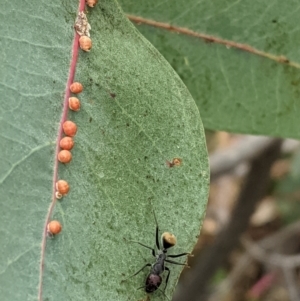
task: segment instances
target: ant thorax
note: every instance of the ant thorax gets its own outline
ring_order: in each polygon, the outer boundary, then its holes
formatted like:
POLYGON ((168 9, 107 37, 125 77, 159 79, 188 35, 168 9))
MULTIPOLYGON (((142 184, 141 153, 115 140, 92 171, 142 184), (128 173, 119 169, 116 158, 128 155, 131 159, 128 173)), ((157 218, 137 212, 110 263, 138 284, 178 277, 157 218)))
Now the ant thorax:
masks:
POLYGON ((160 249, 158 250, 157 251, 157 252, 155 256, 156 260, 156 261, 152 266, 156 264, 156 263, 161 261, 163 257, 164 259, 165 257, 166 256, 162 255, 166 253, 162 250, 160 249))
POLYGON ((156 258, 159 259, 165 259, 166 257, 166 252, 163 250, 157 250, 156 258))
POLYGON ((164 250, 158 249, 160 250, 157 250, 156 258, 159 258, 161 254, 165 253, 162 251, 164 250))
POLYGON ((167 257, 166 253, 162 252, 160 252, 160 253, 156 255, 156 261, 153 265, 152 263, 152 268, 151 272, 158 275, 162 273, 165 269, 164 267, 165 261, 167 257))

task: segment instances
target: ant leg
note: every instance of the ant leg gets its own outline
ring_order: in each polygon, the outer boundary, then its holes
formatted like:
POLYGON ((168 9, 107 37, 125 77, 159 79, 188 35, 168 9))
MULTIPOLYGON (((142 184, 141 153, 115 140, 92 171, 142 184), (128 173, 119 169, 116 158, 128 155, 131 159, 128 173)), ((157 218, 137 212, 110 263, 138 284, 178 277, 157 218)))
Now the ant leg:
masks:
MULTIPOLYGON (((138 290, 146 287, 144 286, 142 286, 138 288, 134 291, 134 293, 138 290)), ((130 298, 130 295, 129 298, 126 300, 132 300, 134 298, 130 298)), ((133 293, 132 295, 134 295, 133 293)))
POLYGON ((156 289, 163 293, 166 298, 170 301, 171 301, 169 297, 165 294, 164 290, 163 290, 159 288, 156 289))
POLYGON ((131 240, 128 241, 131 242, 139 244, 142 246, 147 248, 151 250, 152 252, 153 257, 157 257, 156 256, 154 248, 148 246, 144 244, 137 241, 131 240))
MULTIPOLYGON (((148 266, 152 266, 151 265, 149 262, 148 264, 146 264, 139 270, 134 274, 121 281, 121 283, 125 282, 130 278, 135 276, 141 272, 142 270, 148 266)), ((141 287, 137 289, 143 288, 141 287)))
POLYGON ((156 245, 158 250, 162 249, 160 248, 159 237, 159 229, 157 220, 153 206, 152 202, 151 201, 150 199, 150 204, 151 204, 154 217, 156 225, 156 245))
POLYGON ((180 253, 182 254, 173 255, 169 255, 167 256, 173 258, 180 257, 185 255, 194 256, 190 253, 180 253))
POLYGON ((175 261, 166 259, 165 261, 173 264, 185 266, 189 266, 188 265, 184 263, 180 263, 175 261))
POLYGON ((148 264, 146 264, 139 270, 134 274, 129 277, 129 278, 135 276, 141 272, 142 270, 148 266, 152 266, 151 265, 149 262, 148 264))
POLYGON ((170 274, 170 269, 169 268, 165 266, 165 269, 168 273, 166 280, 166 284, 164 290, 165 291, 167 286, 170 274))

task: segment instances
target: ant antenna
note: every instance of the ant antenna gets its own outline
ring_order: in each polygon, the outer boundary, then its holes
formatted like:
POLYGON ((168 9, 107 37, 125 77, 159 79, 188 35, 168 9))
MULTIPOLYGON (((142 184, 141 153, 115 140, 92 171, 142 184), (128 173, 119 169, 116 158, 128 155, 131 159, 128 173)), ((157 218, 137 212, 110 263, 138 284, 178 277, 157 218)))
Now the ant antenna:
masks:
POLYGON ((149 199, 150 205, 151 203, 152 210, 154 217, 157 228, 158 228, 158 224, 155 212, 154 207, 152 203, 151 199, 149 199))
POLYGON ((144 286, 140 286, 142 287, 137 288, 134 292, 131 297, 129 296, 130 297, 126 300, 132 300, 133 298, 134 293, 138 290, 144 288, 144 286))
POLYGON ((151 199, 149 199, 149 201, 151 205, 155 221, 156 225, 156 246, 159 251, 161 249, 159 239, 159 228, 157 220, 155 213, 154 207, 151 201, 151 199))
POLYGON ((164 296, 170 301, 170 299, 163 290, 158 287, 157 286, 157 290, 158 290, 163 293, 164 296))

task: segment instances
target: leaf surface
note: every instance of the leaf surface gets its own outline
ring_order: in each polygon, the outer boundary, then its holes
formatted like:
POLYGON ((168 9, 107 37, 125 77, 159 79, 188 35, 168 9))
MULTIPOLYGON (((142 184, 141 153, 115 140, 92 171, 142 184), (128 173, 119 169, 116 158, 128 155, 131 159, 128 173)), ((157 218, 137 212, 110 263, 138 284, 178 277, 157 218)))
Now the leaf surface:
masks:
MULTIPOLYGON (((209 174, 204 134, 198 110, 190 94, 175 72, 153 46, 143 38, 124 16, 115 1, 102 1, 93 9, 89 9, 87 16, 92 28, 91 35, 93 47, 90 53, 79 52, 75 79, 83 84, 84 90, 79 96, 82 106, 80 112, 69 112, 67 117, 78 125, 72 162, 66 165, 59 164, 58 177, 68 181, 71 188, 69 194, 56 204, 52 218, 61 221, 63 228, 62 232, 53 239, 46 239, 44 266, 40 268, 43 228, 53 193, 52 181, 55 170, 55 146, 63 108, 63 101, 71 57, 71 50, 74 33, 73 26, 77 13, 77 1, 32 1, 28 4, 16 2, 5 5, 5 21, 1 21, 2 40, 1 57, 1 94, 5 96, 1 102, 0 171, 0 212, 6 212, 0 222, 0 239, 4 247, 0 256, 0 294, 5 300, 37 300, 40 276, 43 300, 139 300, 146 297, 144 291, 135 289, 143 286, 149 270, 145 270, 135 277, 129 277, 148 262, 153 263, 151 251, 128 240, 137 240, 152 247, 155 243, 155 222, 152 212, 154 208, 161 230, 175 233, 179 241, 172 253, 191 251, 196 241, 207 200, 209 174), (174 158, 183 159, 180 166, 169 167, 166 163, 174 158)), ((175 266, 172 270, 166 294, 171 296, 182 267, 175 266)), ((152 299, 159 300, 166 298, 157 291, 152 299)))
POLYGON ((298 18, 299 4, 295 1, 237 1, 233 0, 212 2, 208 1, 181 0, 174 2, 157 0, 147 1, 119 0, 125 12, 143 19, 173 25, 167 30, 160 25, 156 26, 143 25, 143 21, 139 21, 138 29, 151 41, 170 63, 187 86, 194 98, 200 110, 205 128, 252 134, 261 134, 285 137, 300 137, 297 125, 300 112, 300 75, 299 70, 300 42, 300 35, 298 18), (201 39, 183 32, 179 35, 173 27, 191 31, 195 34, 201 34, 210 35, 212 39, 201 39), (221 45, 219 39, 226 43, 221 45))

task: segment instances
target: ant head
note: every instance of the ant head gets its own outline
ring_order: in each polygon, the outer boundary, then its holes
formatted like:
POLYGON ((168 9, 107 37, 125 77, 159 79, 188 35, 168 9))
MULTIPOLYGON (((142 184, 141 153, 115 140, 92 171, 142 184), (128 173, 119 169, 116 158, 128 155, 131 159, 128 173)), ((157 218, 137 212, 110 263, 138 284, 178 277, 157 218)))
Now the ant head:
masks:
POLYGON ((177 241, 175 235, 168 232, 164 232, 162 235, 161 240, 162 240, 162 244, 164 249, 167 249, 174 246, 174 244, 175 246, 177 241))
POLYGON ((161 285, 162 281, 162 279, 160 275, 155 274, 151 274, 147 277, 146 281, 146 285, 145 290, 147 293, 151 293, 157 290, 160 285, 161 285))

